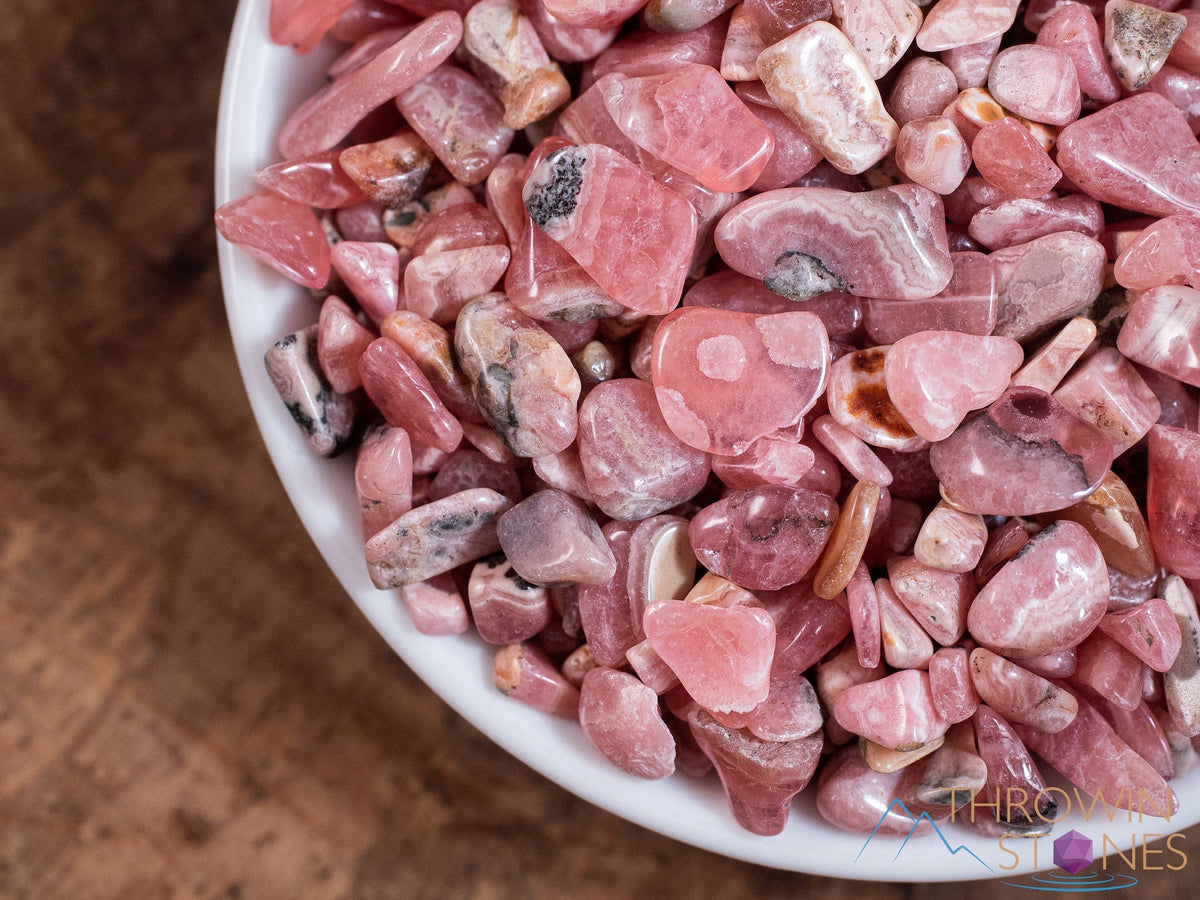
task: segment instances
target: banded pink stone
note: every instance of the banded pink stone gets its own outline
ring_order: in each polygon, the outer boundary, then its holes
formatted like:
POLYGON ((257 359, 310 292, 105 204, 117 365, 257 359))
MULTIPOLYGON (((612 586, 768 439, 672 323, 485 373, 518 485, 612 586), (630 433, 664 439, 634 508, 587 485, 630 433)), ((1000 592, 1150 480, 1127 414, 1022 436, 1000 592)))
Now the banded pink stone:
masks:
MULTIPOLYGON (((927 631, 908 608, 902 603, 891 585, 889 579, 878 579, 875 584, 879 613, 884 660, 893 669, 915 670, 927 668, 935 650, 933 643, 927 631)), ((849 727, 842 721, 843 727, 849 727)))
POLYGON ((895 556, 887 561, 888 581, 895 594, 926 632, 941 645, 948 646, 956 643, 962 638, 970 605, 978 592, 972 572, 956 573, 928 566, 913 556, 895 556))
POLYGON ((954 331, 983 336, 990 334, 995 326, 998 312, 998 294, 993 263, 988 255, 973 251, 950 253, 953 272, 950 281, 940 293, 923 300, 915 299, 900 303, 884 300, 867 300, 863 306, 863 324, 870 338, 878 344, 893 344, 910 335, 923 331, 954 331))
POLYGON ((1113 276, 1119 284, 1134 291, 1146 291, 1162 285, 1187 285, 1200 290, 1200 215, 1173 215, 1158 220, 1146 227, 1122 250, 1115 263, 1113 276))
POLYGON ((1200 387, 1200 291, 1180 285, 1164 285, 1152 288, 1137 297, 1122 326, 1117 341, 1118 349, 1128 359, 1161 372, 1188 384, 1200 387))
POLYGON ((927 673, 918 669, 908 669, 895 672, 881 679, 851 686, 841 693, 834 704, 832 712, 839 725, 849 731, 890 749, 914 749, 945 734, 950 723, 939 713, 934 704, 927 673))
POLYGON ((1050 681, 982 647, 978 647, 970 653, 970 667, 972 683, 982 700, 1011 723, 1028 725, 1046 732, 1057 732, 1068 726, 1078 712, 1078 704, 1074 695, 1050 681))
POLYGON ((988 0, 982 3, 971 0, 939 0, 927 12, 922 26, 915 39, 918 47, 927 52, 935 52, 978 43, 1001 36, 1014 24, 1019 4, 1017 0, 988 0))
POLYGON ((1106 252, 1099 242, 1079 233, 1067 231, 1038 238, 1027 243, 995 251, 990 256, 996 272, 996 282, 999 293, 999 309, 994 334, 1022 341, 1040 334, 1060 322, 1086 309, 1098 297, 1104 282, 1106 252))
POLYGON ((263 361, 269 379, 312 451, 322 456, 331 457, 341 452, 347 445, 354 430, 358 406, 353 396, 333 391, 321 368, 318 355, 318 324, 314 324, 282 338, 266 351, 263 361))
POLYGON ((914 556, 925 565, 942 569, 951 572, 971 572, 979 562, 985 547, 988 535, 986 523, 981 516, 960 511, 940 500, 923 521, 913 547, 914 556))
POLYGON ((476 562, 471 569, 467 586, 467 597, 475 629, 483 640, 489 643, 503 645, 531 639, 550 624, 553 611, 547 589, 522 578, 501 554, 493 554, 476 562))
POLYGON ((939 194, 948 194, 958 187, 972 165, 970 149, 953 123, 942 115, 910 120, 901 127, 895 153, 896 164, 905 175, 913 181, 939 194))

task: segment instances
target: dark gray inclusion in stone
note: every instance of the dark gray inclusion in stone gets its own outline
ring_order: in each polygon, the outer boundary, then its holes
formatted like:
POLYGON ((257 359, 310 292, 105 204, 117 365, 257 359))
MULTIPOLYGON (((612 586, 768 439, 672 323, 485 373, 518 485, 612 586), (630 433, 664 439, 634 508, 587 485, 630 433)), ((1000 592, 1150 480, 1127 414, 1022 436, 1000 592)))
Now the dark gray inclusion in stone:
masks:
POLYGON ((582 184, 582 169, 586 156, 576 147, 566 147, 553 153, 545 160, 553 166, 552 177, 546 182, 537 186, 525 202, 526 209, 534 222, 540 227, 545 227, 554 219, 570 216, 575 209, 582 184))
POLYGON ((852 288, 837 275, 826 268, 821 260, 801 251, 785 251, 777 258, 772 269, 763 279, 764 286, 773 292, 798 301, 804 301, 830 291, 852 292, 852 288))

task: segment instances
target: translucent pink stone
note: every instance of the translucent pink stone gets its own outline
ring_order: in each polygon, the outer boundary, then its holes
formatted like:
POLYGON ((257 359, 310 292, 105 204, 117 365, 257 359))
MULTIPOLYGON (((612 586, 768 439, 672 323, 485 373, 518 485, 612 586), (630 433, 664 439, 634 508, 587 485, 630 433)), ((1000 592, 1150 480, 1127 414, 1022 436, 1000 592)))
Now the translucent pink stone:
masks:
POLYGON ((1161 564, 1170 571, 1187 578, 1200 578, 1200 452, 1200 436, 1194 432, 1155 424, 1149 431, 1149 475, 1146 500, 1149 526, 1156 556, 1161 564))
POLYGON ((433 215, 455 205, 475 202, 475 196, 470 188, 456 181, 450 181, 440 187, 425 191, 419 198, 408 203, 396 210, 386 210, 383 215, 383 226, 387 238, 402 249, 411 249, 424 222, 433 215))
POLYGON ((543 630, 551 621, 553 610, 547 589, 543 586, 531 583, 522 578, 501 554, 494 554, 475 563, 471 570, 468 582, 468 601, 476 631, 483 640, 489 643, 502 645, 530 639, 543 630))
POLYGON ((1096 200, 1152 215, 1165 216, 1180 213, 1200 213, 1200 147, 1184 116, 1170 101, 1154 93, 1144 93, 1122 99, 1065 127, 1058 137, 1056 161, 1066 176, 1096 200))
POLYGON ((1075 66, 1070 56, 1056 48, 1039 43, 1013 46, 999 51, 989 70, 987 87, 994 99, 1012 114, 1038 122, 1061 126, 1078 119, 1080 112, 1081 94, 1075 66))
POLYGON ((370 61, 337 79, 299 106, 281 128, 278 143, 282 156, 289 159, 331 148, 349 133, 372 110, 400 94, 430 73, 452 53, 462 37, 462 20, 455 12, 445 11, 432 15, 370 61))
POLYGON ((1055 186, 1063 174, 1028 129, 1009 115, 998 120, 985 124, 974 138, 971 147, 972 158, 981 176, 990 183, 1001 190, 1018 197, 1039 198, 1055 186))
POLYGON ((1182 638, 1180 628, 1170 607, 1161 598, 1151 598, 1138 606, 1122 612, 1109 613, 1099 623, 1099 629, 1155 671, 1164 672, 1170 669, 1180 651, 1182 638))
POLYGON ((1193 592, 1183 580, 1175 575, 1168 575, 1163 581, 1161 596, 1171 609, 1181 630, 1182 639, 1180 651, 1171 667, 1163 676, 1163 693, 1172 725, 1184 734, 1193 737, 1200 735, 1200 617, 1193 592))
POLYGON ((447 409, 415 362, 392 339, 381 337, 372 342, 363 353, 359 361, 360 374, 365 391, 390 425, 405 428, 413 439, 449 452, 455 449, 463 437, 461 424, 447 409))
POLYGON ((352 45, 331 63, 327 73, 334 78, 360 67, 412 29, 418 18, 413 13, 382 0, 355 0, 330 29, 328 35, 337 42, 352 45))
POLYGON ((830 417, 869 445, 907 452, 923 449, 928 443, 917 433, 891 400, 885 380, 886 361, 890 348, 884 345, 851 352, 837 360, 831 365, 827 395, 830 417))
POLYGON ((381 242, 361 242, 346 240, 333 245, 331 252, 332 266, 354 295, 363 311, 378 325, 390 314, 396 311, 399 302, 400 268, 399 252, 395 246, 381 242))
POLYGON ((771 290, 802 301, 831 290, 884 299, 918 299, 932 296, 946 287, 952 273, 940 196, 918 185, 900 185, 856 194, 828 188, 786 188, 757 195, 733 208, 718 224, 715 236, 718 253, 731 268, 762 280, 771 290))
POLYGON ((746 727, 749 732, 761 740, 774 742, 795 741, 812 735, 822 727, 824 718, 816 693, 808 679, 798 672, 784 671, 772 671, 768 697, 750 713, 746 727))
POLYGON ((255 174, 255 182, 273 192, 294 201, 323 209, 332 209, 350 206, 363 201, 365 197, 360 187, 343 170, 338 161, 340 150, 320 152, 267 166, 255 174))
POLYGON ((881 679, 849 687, 837 698, 832 711, 838 723, 845 729, 891 749, 912 749, 944 735, 950 723, 942 717, 935 707, 927 673, 916 668, 896 672, 881 679))
POLYGON ((469 73, 448 64, 442 65, 397 96, 396 103, 402 115, 459 183, 470 186, 482 182, 507 151, 513 140, 514 131, 504 124, 504 109, 488 89, 469 73))
POLYGON ((970 653, 970 668, 972 683, 982 700, 1011 723, 1028 725, 1041 731, 1056 732, 1066 727, 1077 716, 1078 704, 1074 695, 1044 678, 980 646, 970 653))
MULTIPOLYGON (((1132 711, 1122 709, 1114 704, 1102 700, 1097 703, 1097 709, 1113 729, 1117 736, 1140 756, 1152 765, 1163 778, 1168 780, 1175 776, 1176 765, 1170 740, 1167 733, 1145 701, 1132 711)), ((1186 770, 1180 765, 1180 775, 1186 770)))
POLYGON ((594 29, 618 26, 645 5, 645 0, 592 0, 584 3, 580 0, 542 0, 547 12, 556 19, 569 25, 594 29))
POLYGON ((616 560, 597 524, 580 500, 559 490, 547 489, 536 493, 515 505, 500 517, 497 524, 497 534, 502 550, 521 578, 536 584, 578 583, 599 584, 606 582, 616 574, 616 560))
POLYGON ((690 728, 701 748, 713 763, 722 782, 733 816, 739 824, 755 834, 766 835, 778 834, 786 824, 792 798, 807 786, 817 767, 823 742, 819 733, 791 741, 765 741, 746 731, 727 728, 702 709, 696 709, 688 717, 690 728))
POLYGON ((578 426, 576 406, 581 388, 579 377, 565 352, 543 329, 500 294, 487 294, 468 303, 460 313, 455 331, 455 350, 464 374, 474 386, 476 402, 487 421, 515 455, 534 457, 563 450, 575 440, 578 426))
POLYGON ((1121 252, 1115 263, 1114 276, 1118 283, 1131 290, 1144 291, 1163 285, 1187 285, 1200 290, 1200 215, 1173 215, 1158 220, 1139 233, 1121 252))
POLYGON ((717 18, 718 12, 713 18, 692 29, 678 32, 641 29, 624 36, 596 58, 594 65, 594 77, 598 79, 613 72, 620 72, 630 77, 664 72, 692 64, 704 64, 715 68, 719 66, 724 40, 725 20, 717 18))
POLYGON ((882 644, 879 603, 876 590, 866 566, 860 561, 846 587, 847 608, 850 616, 858 662, 864 668, 870 669, 879 666, 882 644))
POLYGON ((922 14, 918 5, 910 0, 881 0, 875 3, 868 0, 833 0, 833 21, 846 36, 865 64, 872 78, 878 80, 890 71, 910 47, 922 23, 922 14))
POLYGON ((675 741, 660 713, 657 695, 632 675, 609 668, 599 667, 590 670, 584 677, 580 691, 579 718, 585 737, 606 758, 624 772, 646 779, 658 779, 670 775, 675 769, 675 741))
POLYGON ((820 319, 806 312, 796 312, 762 316, 700 307, 688 307, 674 311, 659 324, 653 341, 652 374, 657 400, 668 426, 682 441, 698 449, 722 455, 737 455, 761 437, 796 438, 802 425, 804 414, 811 409, 824 387, 829 361, 829 342, 820 319), (753 404, 743 403, 747 385, 753 383, 757 401, 753 404))
POLYGON ((1095 323, 1084 317, 1077 317, 1072 319, 1054 336, 1042 346, 1014 376, 1011 383, 1013 387, 1030 387, 1052 393, 1080 357, 1092 344, 1097 332, 1095 323))
POLYGON ((696 215, 688 202, 672 191, 660 185, 615 151, 597 143, 558 149, 535 167, 524 187, 524 199, 534 223, 558 243, 617 301, 638 312, 661 315, 673 308, 680 299, 695 240, 696 215))
MULTIPOLYGON (((897 596, 888 579, 880 579, 875 582, 875 587, 879 610, 883 655, 889 667, 896 669, 926 669, 934 652, 934 645, 927 632, 897 596)), ((842 721, 843 727, 849 727, 842 721)))
POLYGON ((1030 748, 1074 784, 1094 795, 1102 793, 1109 804, 1121 809, 1139 810, 1142 814, 1171 817, 1179 810, 1179 800, 1175 793, 1153 767, 1125 744, 1090 703, 1079 698, 1079 713, 1064 730, 1052 734, 1025 726, 1014 726, 1017 733, 1030 748))
POLYGON ((328 30, 351 4, 352 0, 335 0, 329 3, 318 0, 275 0, 269 7, 268 29, 272 42, 281 45, 292 45, 299 53, 308 53, 317 45, 328 30))
POLYGON ((643 620, 647 640, 678 677, 688 692, 702 707, 719 712, 748 712, 766 699, 775 644, 775 625, 767 611, 747 606, 723 607, 665 599, 656 602, 646 609, 643 620))
POLYGON ((535 645, 518 643, 504 646, 497 653, 493 662, 492 678, 494 686, 504 694, 543 712, 571 719, 578 717, 580 694, 576 687, 567 682, 546 654, 535 645))
POLYGON ((1200 386, 1200 291, 1180 285, 1164 285, 1139 294, 1118 335, 1118 349, 1128 359, 1154 369, 1185 383, 1200 386))
POLYGON ((412 508, 412 452, 408 434, 403 429, 382 425, 367 433, 358 449, 355 465, 355 484, 360 507, 364 538, 369 538, 412 508))
POLYGON ((924 22, 916 38, 917 47, 929 53, 976 43, 1000 36, 1010 28, 1015 20, 1018 4, 1017 0, 987 0, 981 3, 970 0, 939 0, 926 13, 924 22))
POLYGON ((691 544, 698 560, 709 570, 751 590, 774 590, 798 582, 815 563, 831 533, 838 511, 837 503, 829 496, 802 489, 779 486, 768 486, 733 492, 697 513, 689 528, 691 544))
POLYGON ((971 572, 979 562, 985 547, 988 535, 986 524, 981 516, 960 511, 941 501, 930 512, 922 524, 913 548, 914 557, 927 566, 942 569, 949 572, 971 572))
POLYGON ((866 64, 844 33, 828 22, 816 21, 765 49, 756 60, 759 75, 775 103, 797 123, 834 167, 846 173, 862 173, 879 161, 894 148, 899 128, 887 112, 874 80, 866 64))
POLYGON ((1097 629, 1076 648, 1076 667, 1069 679, 1070 683, 1084 692, 1087 696, 1102 699, 1128 711, 1134 711, 1142 700, 1142 682, 1143 664, 1139 658, 1107 635, 1101 629, 1097 629))
POLYGON ((443 636, 463 633, 471 626, 466 605, 451 574, 447 572, 429 578, 424 581, 404 586, 400 589, 402 602, 415 628, 422 634, 432 636, 443 636))
POLYGON ((489 459, 477 450, 469 449, 457 449, 444 461, 428 487, 428 496, 431 501, 474 487, 488 487, 516 502, 522 501, 523 491, 517 473, 509 466, 489 459))
POLYGON ((987 775, 985 784, 961 819, 992 837, 1005 833, 1036 835, 1048 833, 1058 812, 1058 804, 1053 791, 1046 791, 1047 784, 1029 750, 1009 723, 986 705, 980 705, 972 718, 978 752, 986 765, 987 775))
POLYGON ((318 322, 317 353, 320 366, 334 391, 340 393, 349 393, 362 385, 358 370, 358 360, 362 353, 376 336, 360 323, 349 306, 335 295, 329 295, 323 304, 318 322))
POLYGON ((477 203, 461 203, 433 212, 421 222, 411 248, 414 255, 490 245, 503 245, 508 243, 507 234, 497 217, 486 207, 477 203))
POLYGON ((615 575, 606 582, 594 585, 584 584, 579 586, 578 597, 579 610, 583 631, 596 662, 604 666, 619 667, 625 664, 627 650, 639 641, 639 635, 632 618, 627 584, 631 537, 635 525, 615 520, 608 523, 601 529, 616 561, 615 575))
POLYGON ((939 714, 950 723, 959 723, 971 718, 980 704, 980 699, 970 676, 968 651, 961 647, 941 647, 933 654, 928 665, 930 686, 934 704, 939 714))
POLYGON ((232 200, 217 209, 214 217, 217 228, 225 239, 298 284, 314 289, 324 287, 330 275, 330 247, 316 215, 309 206, 263 190, 232 200))
POLYGON ((376 587, 385 588, 416 583, 499 550, 495 521, 512 505, 511 500, 487 488, 476 488, 419 506, 401 516, 368 540, 365 549, 368 571, 376 587))
POLYGON ((827 333, 832 336, 848 334, 854 331, 862 321, 861 304, 858 298, 835 291, 813 297, 799 307, 796 302, 770 290, 760 281, 729 268, 701 278, 684 295, 683 306, 700 306, 748 313, 769 314, 802 310, 817 316, 825 326, 827 333))
POLYGON ((1039 335, 1054 325, 1087 308, 1099 294, 1103 283, 1106 256, 1103 246, 1097 241, 1075 232, 1062 232, 1035 239, 1027 243, 995 251, 991 254, 1000 293, 998 318, 994 334, 1021 341, 1039 335))
POLYGON ((822 159, 820 151, 805 134, 803 130, 778 108, 757 77, 757 73, 754 69, 754 81, 746 81, 737 86, 738 96, 771 133, 774 140, 774 151, 758 178, 752 185, 752 190, 761 192, 788 186, 813 169, 822 159))
POLYGON ((1039 656, 1079 645, 1105 615, 1109 590, 1107 570, 1097 545, 1084 528, 1075 522, 1063 521, 1049 525, 1038 534, 982 588, 969 609, 967 623, 971 634, 979 643, 1000 654, 1016 658, 1039 656))
POLYGON ((991 334, 996 322, 998 309, 998 293, 993 262, 986 254, 966 251, 950 253, 953 270, 951 280, 941 292, 927 299, 913 299, 900 303, 884 300, 867 300, 863 307, 863 324, 872 340, 880 344, 892 344, 910 335, 923 331, 955 331, 981 336, 991 334))
POLYGON ((972 238, 989 249, 998 249, 1028 242, 1040 237, 1064 231, 1074 231, 1098 240, 1104 232, 1104 219, 1101 205, 1090 197, 1072 194, 1067 196, 1036 199, 1020 198, 1010 199, 982 209, 971 218, 967 231, 972 238))
POLYGON ((899 412, 917 434, 930 441, 939 441, 950 436, 970 411, 990 405, 1004 393, 1011 377, 1024 360, 1022 348, 1015 340, 1002 337, 982 337, 950 331, 925 331, 903 338, 887 352, 884 370, 887 392, 899 412))
POLYGON ((1181 15, 1129 0, 1108 0, 1104 7, 1104 42, 1106 51, 1115 73, 1125 88, 1132 92, 1144 88, 1164 64, 1174 44, 1187 25, 1187 20, 1181 15))
POLYGON ((738 489, 751 488, 766 485, 778 485, 797 487, 805 475, 814 465, 815 455, 809 446, 799 443, 765 438, 761 438, 742 453, 732 457, 716 456, 712 457, 712 471, 727 487, 738 489))
POLYGON ((380 330, 382 335, 392 340, 412 358, 447 408, 463 422, 482 422, 482 417, 474 400, 471 388, 454 355, 451 335, 443 328, 413 312, 402 310, 393 313, 383 320, 380 330))
POLYGON ((987 544, 976 568, 976 582, 981 587, 989 582, 1002 567, 1028 544, 1031 537, 1038 530, 1036 525, 1031 525, 1022 519, 1013 517, 995 527, 989 535, 987 544))
POLYGON ((901 127, 895 152, 896 164, 909 179, 939 194, 949 194, 959 185, 971 167, 970 150, 955 125, 942 115, 910 120, 901 127))
POLYGON ((1106 103, 1119 99, 1121 91, 1119 83, 1107 58, 1099 26, 1091 10, 1082 3, 1058 3, 1037 34, 1036 44, 1055 48, 1066 54, 1073 63, 1081 92, 1089 98, 1106 103))
POLYGON ((552 16, 540 0, 519 0, 521 13, 529 19, 551 57, 561 62, 578 62, 593 59, 613 43, 620 26, 595 29, 570 25, 552 16))
POLYGON ((816 595, 806 581, 784 589, 773 596, 760 592, 765 602, 770 599, 782 601, 785 605, 776 627, 775 665, 795 671, 804 671, 815 664, 845 639, 851 630, 851 621, 845 602, 839 599, 827 600, 816 595))
POLYGON ((897 803, 903 770, 890 773, 878 773, 871 769, 864 760, 857 745, 838 749, 824 764, 818 782, 816 802, 818 812, 825 821, 846 831, 900 837, 927 834, 933 829, 932 819, 919 819, 914 823, 913 816, 904 812, 897 803))
POLYGON ((1110 593, 1109 612, 1126 610, 1136 607, 1152 596, 1157 588, 1159 578, 1157 570, 1152 576, 1137 576, 1129 575, 1109 566, 1110 593))
MULTIPOLYGON (((808 434, 801 442, 814 453, 814 464, 801 479, 797 486, 828 494, 832 496, 840 492, 842 475, 838 458, 821 443, 814 439, 814 435, 808 434)), ((826 420, 853 441, 857 442, 865 453, 873 455, 867 447, 835 423, 831 418, 824 416, 816 421, 826 420)), ((873 480, 868 478, 859 480, 873 480)))
POLYGON ((898 73, 887 99, 886 106, 891 116, 901 127, 913 120, 939 115, 955 98, 959 91, 953 72, 942 63, 930 57, 917 56, 906 63, 898 73))
POLYGON ((607 109, 620 130, 639 146, 692 177, 711 190, 733 192, 746 190, 755 182, 775 149, 771 132, 746 108, 713 67, 693 65, 663 73, 630 78, 618 75, 597 82, 607 109), (694 128, 697 120, 706 123, 703 134, 694 128))
MULTIPOLYGON (((831 709, 842 692, 851 685, 879 679, 888 674, 886 666, 863 667, 858 660, 857 649, 846 641, 837 652, 830 653, 815 666, 815 677, 817 692, 824 709, 831 709)), ((827 718, 824 726, 827 739, 834 744, 844 744, 853 740, 857 741, 857 737, 847 732, 833 718, 827 718)))
POLYGON ((828 0, 747 0, 744 4, 745 11, 766 44, 774 44, 814 21, 832 18, 832 7, 828 0))
POLYGON ((981 87, 986 83, 988 71, 1000 47, 1001 37, 998 36, 974 43, 948 48, 940 51, 939 58, 954 74, 958 88, 962 90, 981 87))
POLYGON ((404 271, 404 292, 406 308, 423 316, 440 325, 452 325, 467 302, 492 290, 507 269, 510 258, 509 248, 502 245, 488 245, 424 253, 411 261, 404 271))
POLYGON ((586 397, 579 410, 579 456, 589 492, 606 515, 619 519, 636 520, 660 513, 693 497, 706 484, 709 468, 706 454, 682 442, 671 432, 658 406, 653 386, 636 379, 617 379, 597 386, 586 397))
POLYGON ((1139 441, 1159 419, 1160 402, 1134 368, 1114 347, 1100 349, 1075 370, 1054 393, 1054 397, 1069 410, 1104 433, 1112 442, 1115 456, 1119 456, 1139 441))
POLYGON ((977 592, 973 574, 952 572, 928 566, 912 556, 895 556, 888 560, 887 567, 889 583, 895 594, 926 632, 941 645, 957 644, 966 627, 967 612, 977 592))

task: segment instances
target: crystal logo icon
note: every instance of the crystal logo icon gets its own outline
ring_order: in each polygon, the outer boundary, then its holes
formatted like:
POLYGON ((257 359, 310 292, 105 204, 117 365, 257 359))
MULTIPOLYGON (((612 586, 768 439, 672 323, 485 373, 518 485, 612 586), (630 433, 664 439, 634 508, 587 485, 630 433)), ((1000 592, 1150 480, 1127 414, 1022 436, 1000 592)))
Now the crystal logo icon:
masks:
POLYGON ((1053 847, 1053 856, 1055 864, 1065 871, 1074 875, 1093 862, 1093 844, 1091 839, 1077 831, 1072 829, 1054 840, 1053 847))

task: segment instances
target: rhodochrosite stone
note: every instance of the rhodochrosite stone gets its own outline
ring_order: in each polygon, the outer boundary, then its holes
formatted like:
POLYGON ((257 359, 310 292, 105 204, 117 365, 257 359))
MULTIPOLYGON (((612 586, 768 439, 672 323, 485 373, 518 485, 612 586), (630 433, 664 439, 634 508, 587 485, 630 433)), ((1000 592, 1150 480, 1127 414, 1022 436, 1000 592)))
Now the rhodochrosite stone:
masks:
POLYGON ((1156 221, 1139 233, 1125 248, 1117 259, 1114 268, 1114 277, 1119 284, 1136 291, 1144 291, 1163 285, 1184 283, 1200 290, 1200 215, 1174 215, 1156 221))
POLYGON ((887 392, 892 402, 915 432, 929 441, 939 441, 950 436, 968 412, 989 405, 1004 393, 1012 376, 1024 359, 1022 348, 1015 340, 1002 337, 983 337, 950 331, 925 331, 903 338, 888 350, 884 370, 887 392))
POLYGON ((761 316, 702 307, 688 307, 674 311, 659 324, 653 340, 651 366, 655 393, 667 424, 681 441, 701 450, 723 455, 737 455, 761 437, 797 438, 805 413, 813 406, 824 387, 829 364, 829 342, 820 319, 804 311, 761 316), (753 404, 744 402, 751 385, 755 396, 753 404))
POLYGON ((908 184, 857 193, 818 187, 785 188, 756 195, 735 207, 719 222, 715 234, 716 246, 725 263, 744 274, 761 279, 772 291, 803 301, 830 290, 883 299, 920 299, 930 297, 945 288, 953 272, 946 235, 944 210, 939 195, 917 185, 908 184))
POLYGON ((524 202, 534 224, 561 245, 616 301, 637 312, 658 316, 670 311, 679 301, 695 243, 697 216, 688 201, 661 185, 614 150, 599 144, 586 144, 558 149, 535 167, 524 186, 524 202))
POLYGON ((747 606, 723 607, 663 598, 645 609, 643 624, 647 640, 677 676, 691 697, 704 708, 717 712, 749 712, 766 699, 769 687, 771 664, 775 652, 776 634, 774 621, 764 609, 747 606))
POLYGON ((972 683, 982 700, 1011 723, 1028 725, 1049 732, 1057 732, 1069 725, 1079 711, 1075 696, 1044 678, 981 646, 971 652, 969 661, 972 683))
POLYGON ((598 666, 585 675, 580 689, 579 720, 585 736, 596 749, 621 770, 646 779, 662 778, 672 774, 675 766, 675 741, 661 715, 657 695, 631 674, 598 666))
POLYGON ((1066 3, 1056 7, 1038 33, 1037 44, 1058 49, 1072 60, 1081 92, 1094 100, 1109 102, 1120 99, 1120 86, 1105 53, 1099 26, 1091 10, 1083 3, 1066 3))
POLYGON ((1161 412, 1161 403, 1130 362, 1113 347, 1103 347, 1089 357, 1054 391, 1054 395, 1068 410, 1101 430, 1112 442, 1115 456, 1119 456, 1139 441, 1158 420, 1161 412))
POLYGON ((636 144, 715 191, 734 192, 749 189, 767 164, 775 145, 771 132, 737 97, 716 69, 702 65, 693 65, 659 74, 630 78, 617 75, 597 82, 608 111, 621 131, 636 144), (702 130, 696 127, 697 122, 704 122, 702 130))
POLYGON ((947 50, 980 43, 999 37, 1013 25, 1019 4, 1018 0, 987 0, 980 2, 973 0, 940 0, 928 10, 923 24, 916 37, 917 46, 928 52, 947 50))
POLYGON ((843 728, 890 749, 907 750, 914 749, 945 734, 949 724, 935 707, 927 673, 918 669, 905 669, 880 679, 849 687, 838 696, 832 711, 834 717, 843 728))
POLYGON ((1153 288, 1138 296, 1118 335, 1118 348, 1127 358, 1189 384, 1200 386, 1200 291, 1184 286, 1165 285, 1153 288))
POLYGON ((265 167, 255 174, 255 182, 273 192, 298 202, 324 209, 332 209, 355 205, 366 198, 358 184, 342 169, 339 162, 340 150, 320 152, 265 167))
POLYGON ((1150 429, 1147 498, 1149 528, 1157 558, 1166 569, 1186 578, 1200 578, 1200 434, 1187 430, 1157 425, 1150 429))
POLYGON ((372 342, 361 355, 358 364, 363 388, 390 425, 404 428, 413 439, 449 452, 456 448, 463 436, 461 424, 445 406, 414 360, 389 338, 381 337, 372 342))
POLYGON ((304 287, 321 288, 328 282, 331 266, 329 245, 316 215, 309 205, 265 191, 237 198, 221 206, 215 213, 215 223, 222 236, 248 253, 304 287))
POLYGON ((826 393, 831 417, 861 440, 873 446, 908 452, 923 449, 928 443, 915 432, 891 401, 884 376, 889 347, 878 346, 846 354, 833 363, 826 393))
POLYGON ((601 584, 608 581, 616 572, 615 558, 598 525, 580 500, 560 490, 547 488, 518 503, 500 517, 497 523, 497 537, 508 561, 521 577, 536 584, 581 583, 601 584))
POLYGON ((1056 160, 1064 175, 1097 200, 1149 215, 1167 216, 1179 213, 1200 213, 1200 147, 1184 116, 1170 101, 1154 93, 1141 93, 1116 102, 1065 127, 1058 137, 1056 160))
POLYGON ((998 53, 989 70, 988 90, 999 104, 1017 116, 1052 125, 1065 125, 1079 117, 1081 104, 1080 88, 1074 63, 1066 53, 1054 48, 1037 44, 1025 44, 1004 49, 998 53))
POLYGON ((1105 614, 1109 595, 1108 571, 1097 544, 1081 525, 1064 520, 1048 526, 1040 532, 982 588, 969 609, 967 627, 975 640, 997 653, 1014 658, 1037 657, 1078 646, 1105 614))
POLYGON ((589 491, 598 506, 610 517, 626 520, 637 520, 658 514, 691 498, 705 486, 709 472, 708 456, 703 452, 682 442, 669 428, 658 405, 653 386, 639 379, 621 378, 599 384, 588 394, 579 409, 579 458, 589 491))
POLYGON ((1033 388, 1012 388, 985 411, 963 423, 951 436, 933 445, 929 458, 948 500, 961 509, 982 514, 1020 516, 1048 512, 1069 506, 1091 493, 1100 484, 1113 459, 1112 444, 1102 432, 1073 415, 1047 393, 1033 388))
POLYGON ((1158 569, 1147 524, 1136 499, 1127 486, 1118 476, 1109 471, 1095 491, 1078 503, 1055 513, 1057 519, 1069 519, 1083 525, 1096 541, 1109 566, 1129 575, 1144 577, 1157 574, 1158 569))

